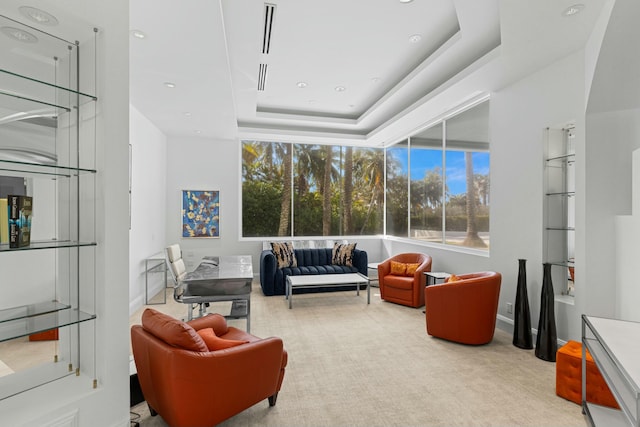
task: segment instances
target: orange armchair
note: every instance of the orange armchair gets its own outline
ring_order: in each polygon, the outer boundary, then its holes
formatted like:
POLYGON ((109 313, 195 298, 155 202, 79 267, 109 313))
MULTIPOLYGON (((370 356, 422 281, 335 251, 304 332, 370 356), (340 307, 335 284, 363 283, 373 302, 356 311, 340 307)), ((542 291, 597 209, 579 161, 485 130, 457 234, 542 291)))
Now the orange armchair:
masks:
POLYGON ((134 359, 142 392, 152 415, 160 414, 166 423, 173 427, 196 427, 214 426, 264 399, 269 399, 269 406, 274 406, 283 380, 287 359, 282 340, 275 337, 261 339, 234 327, 228 327, 225 318, 216 313, 190 321, 186 323, 152 309, 146 309, 142 317, 142 325, 131 326, 131 336, 134 359), (224 347, 234 345, 228 348, 209 351, 211 345, 224 347))
POLYGON ((424 289, 426 308, 426 328, 429 335, 460 343, 477 345, 489 343, 493 339, 495 328, 501 282, 501 274, 496 272, 479 272, 459 276, 457 281, 436 285, 429 286, 424 289))
POLYGON ((431 271, 432 258, 428 255, 417 253, 402 253, 391 257, 378 265, 378 275, 381 298, 387 301, 412 307, 420 307, 425 304, 424 297, 425 276, 424 272, 431 271), (392 271, 392 262, 406 265, 411 264, 418 264, 417 268, 401 271, 392 271))

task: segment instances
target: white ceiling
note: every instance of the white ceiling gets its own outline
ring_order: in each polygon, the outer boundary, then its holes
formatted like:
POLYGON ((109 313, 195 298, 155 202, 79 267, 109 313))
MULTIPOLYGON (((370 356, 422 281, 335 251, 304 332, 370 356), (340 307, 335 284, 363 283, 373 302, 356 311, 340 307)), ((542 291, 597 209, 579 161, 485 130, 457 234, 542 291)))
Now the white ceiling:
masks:
MULTIPOLYGON (((269 54, 262 54, 265 2, 256 0, 130 0, 130 29, 145 32, 146 39, 130 38, 130 96, 132 105, 167 135, 205 137, 217 140, 236 139, 240 136, 317 136, 364 144, 383 138, 385 128, 405 116, 418 105, 431 101, 446 89, 461 84, 474 72, 491 65, 491 72, 465 89, 469 97, 498 89, 583 47, 605 3, 612 0, 416 0, 406 4, 396 0, 272 0, 275 6, 269 54), (563 16, 561 11, 579 1, 587 4, 582 13, 569 17, 563 16), (265 91, 258 91, 258 73, 261 63, 267 66, 265 91), (416 33, 422 37, 416 44, 408 40, 416 33), (298 88, 297 82, 307 82, 306 88, 298 88), (164 87, 165 82, 175 83, 175 88, 164 87), (345 90, 337 93, 335 86, 343 86, 345 90)), ((19 16, 13 9, 24 2, 17 0, 3 0, 2 13, 19 16)), ((56 6, 51 1, 32 0, 37 7, 56 6)), ((441 109, 450 109, 456 105, 443 105, 441 109)))
POLYGON ((407 4, 396 0, 275 0, 269 54, 262 54, 266 2, 254 0, 191 0, 178 5, 172 0, 131 0, 131 28, 145 32, 148 38, 131 40, 131 102, 164 132, 173 135, 199 135, 218 138, 238 138, 238 132, 257 135, 300 134, 336 135, 364 143, 375 130, 434 92, 451 83, 483 56, 500 57, 506 69, 485 87, 491 90, 583 47, 605 0, 589 0, 583 12, 571 17, 562 16, 562 10, 576 2, 569 0, 415 0, 407 4), (267 64, 264 92, 257 89, 260 64, 267 64), (421 40, 414 44, 408 39, 415 34, 421 35, 421 40), (174 90, 162 86, 167 80, 176 83, 174 90), (345 86, 345 91, 337 92, 335 86, 345 86), (307 86, 299 89, 297 82, 305 82, 307 86))

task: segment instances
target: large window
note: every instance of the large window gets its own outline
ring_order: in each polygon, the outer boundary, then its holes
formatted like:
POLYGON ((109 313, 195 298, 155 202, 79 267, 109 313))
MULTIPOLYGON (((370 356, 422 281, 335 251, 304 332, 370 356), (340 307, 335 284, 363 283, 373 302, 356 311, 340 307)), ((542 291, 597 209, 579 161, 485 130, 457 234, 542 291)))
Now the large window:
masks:
POLYGON ((386 234, 394 236, 407 237, 408 215, 407 202, 408 204, 408 186, 409 156, 408 141, 405 140, 386 150, 386 234))
POLYGON ((371 235, 383 234, 384 162, 384 153, 383 149, 248 141, 242 142, 242 192, 243 237, 371 235))
POLYGON ((387 149, 387 209, 386 233, 390 235, 438 243, 485 249, 489 246, 489 142, 488 134, 489 114, 489 102, 487 101, 425 129, 387 149))
POLYGON ((489 248, 489 102, 486 101, 436 123, 386 149, 369 148, 273 142, 242 141, 242 221, 243 237, 312 236, 387 235, 437 243, 484 249, 489 248))

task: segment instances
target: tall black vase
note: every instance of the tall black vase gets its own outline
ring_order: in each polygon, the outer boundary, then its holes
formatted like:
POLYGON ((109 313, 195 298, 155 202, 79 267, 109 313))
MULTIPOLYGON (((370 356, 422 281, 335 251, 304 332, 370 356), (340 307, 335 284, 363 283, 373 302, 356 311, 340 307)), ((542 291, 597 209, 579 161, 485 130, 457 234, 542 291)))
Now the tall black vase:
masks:
POLYGON ((543 263, 543 281, 541 295, 540 315, 539 320, 535 352, 536 357, 547 361, 556 362, 557 338, 554 308, 554 293, 551 275, 551 263, 543 263))
POLYGON ((514 326, 513 345, 523 349, 533 349, 531 327, 531 318, 527 290, 526 267, 526 259, 519 259, 519 268, 514 316, 514 326))

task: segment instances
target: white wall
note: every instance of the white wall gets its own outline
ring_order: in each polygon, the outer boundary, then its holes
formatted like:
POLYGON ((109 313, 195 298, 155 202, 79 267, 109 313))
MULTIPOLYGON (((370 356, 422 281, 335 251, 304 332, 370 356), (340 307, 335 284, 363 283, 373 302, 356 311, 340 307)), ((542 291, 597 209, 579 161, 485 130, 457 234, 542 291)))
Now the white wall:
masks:
MULTIPOLYGON (((130 250, 129 283, 130 305, 129 310, 131 314, 145 303, 145 259, 163 250, 166 245, 165 231, 167 218, 166 214, 167 162, 167 138, 145 117, 134 107, 130 105, 130 135, 132 170, 131 221, 131 229, 129 233, 130 250)), ((163 274, 151 273, 148 277, 148 294, 150 298, 165 287, 163 274)))
POLYGON ((617 246, 615 267, 617 288, 616 317, 622 319, 640 322, 640 312, 636 306, 640 300, 640 287, 637 277, 637 271, 636 266, 638 250, 638 239, 640 235, 640 150, 635 150, 633 154, 632 193, 633 202, 632 215, 617 216, 615 224, 617 246))
POLYGON ((638 234, 619 240, 615 236, 636 231, 632 222, 619 221, 618 226, 630 226, 628 230, 616 229, 616 216, 632 214, 632 154, 640 145, 640 56, 627 53, 627 47, 630 41, 640 39, 640 29, 635 22, 640 13, 640 2, 629 0, 618 0, 613 8, 595 69, 586 115, 587 130, 585 187, 586 197, 584 209, 586 232, 584 246, 584 269, 589 288, 588 297, 584 305, 584 312, 590 315, 630 319, 630 312, 637 312, 637 300, 626 298, 638 294, 636 278, 627 265, 619 271, 616 266, 631 253, 637 254, 638 234))

